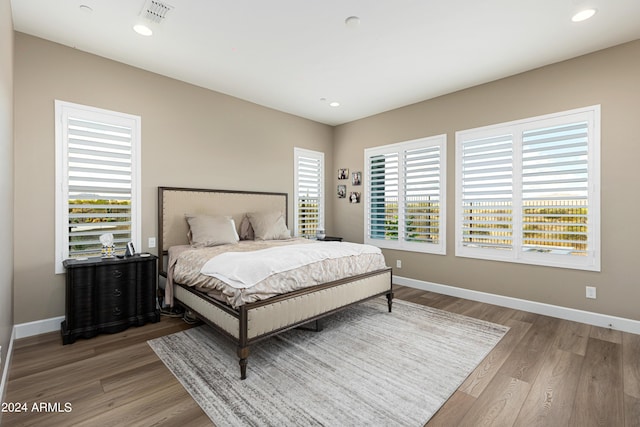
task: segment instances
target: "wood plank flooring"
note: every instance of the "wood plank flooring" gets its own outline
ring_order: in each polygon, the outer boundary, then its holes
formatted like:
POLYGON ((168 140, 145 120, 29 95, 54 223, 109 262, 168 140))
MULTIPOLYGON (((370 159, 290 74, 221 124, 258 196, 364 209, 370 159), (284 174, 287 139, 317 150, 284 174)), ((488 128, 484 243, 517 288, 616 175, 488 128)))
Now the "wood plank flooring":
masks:
MULTIPOLYGON (((426 426, 592 426, 623 427, 640 426, 640 336, 399 286, 395 290, 397 298, 509 326, 511 330, 429 422, 426 426)), ((162 317, 161 322, 127 330, 119 334, 103 335, 62 347, 60 333, 51 333, 15 341, 5 403, 27 403, 28 413, 2 413, 1 426, 209 426, 213 425, 196 403, 155 355, 145 341, 191 327, 180 320, 162 317), (34 411, 33 404, 50 404, 40 412, 34 411)))

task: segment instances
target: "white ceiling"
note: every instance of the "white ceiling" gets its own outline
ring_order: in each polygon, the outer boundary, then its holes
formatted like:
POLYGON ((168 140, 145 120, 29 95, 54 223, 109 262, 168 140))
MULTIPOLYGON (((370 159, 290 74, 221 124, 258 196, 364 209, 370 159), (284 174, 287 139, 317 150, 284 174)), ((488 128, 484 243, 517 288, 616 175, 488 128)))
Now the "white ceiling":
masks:
POLYGON ((146 0, 11 0, 15 30, 46 39, 282 111, 332 125, 340 124, 640 38, 640 0, 225 0, 165 0, 173 8, 162 23, 153 25, 154 36, 144 37, 132 31, 146 0), (599 11, 592 19, 581 23, 571 23, 572 13, 593 4, 599 11), (344 24, 348 16, 360 17, 360 25, 354 28, 344 24), (333 100, 341 103, 339 107, 328 106, 333 100))

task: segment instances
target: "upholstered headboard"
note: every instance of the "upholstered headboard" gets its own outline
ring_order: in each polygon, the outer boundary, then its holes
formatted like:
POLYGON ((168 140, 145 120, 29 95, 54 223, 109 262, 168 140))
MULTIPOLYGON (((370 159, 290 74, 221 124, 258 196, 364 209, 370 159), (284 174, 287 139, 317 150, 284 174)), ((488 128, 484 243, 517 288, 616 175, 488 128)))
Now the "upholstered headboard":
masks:
POLYGON ((288 224, 287 210, 288 204, 288 193, 279 193, 244 191, 163 187, 158 187, 158 238, 159 256, 165 255, 171 246, 189 244, 187 235, 188 229, 184 214, 199 214, 231 216, 239 228, 245 213, 277 210, 283 213, 288 224))

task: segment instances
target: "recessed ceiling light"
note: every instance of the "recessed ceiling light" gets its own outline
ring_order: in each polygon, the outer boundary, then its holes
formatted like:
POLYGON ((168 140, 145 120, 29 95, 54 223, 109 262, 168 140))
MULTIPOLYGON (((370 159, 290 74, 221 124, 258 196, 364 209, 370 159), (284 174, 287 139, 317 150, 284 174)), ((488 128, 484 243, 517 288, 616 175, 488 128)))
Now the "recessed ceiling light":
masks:
POLYGON ((151 36, 153 33, 151 29, 147 26, 143 24, 137 24, 132 28, 139 34, 145 36, 151 36))
POLYGON ((79 7, 80 10, 86 13, 91 13, 93 10, 90 6, 82 4, 79 7))
POLYGON ((577 13, 571 18, 572 22, 581 22, 586 20, 592 17, 596 14, 597 10, 595 9, 586 9, 577 13))
POLYGON ((334 107, 338 107, 341 105, 339 104, 341 103, 337 102, 334 101, 330 103, 329 106, 334 107))

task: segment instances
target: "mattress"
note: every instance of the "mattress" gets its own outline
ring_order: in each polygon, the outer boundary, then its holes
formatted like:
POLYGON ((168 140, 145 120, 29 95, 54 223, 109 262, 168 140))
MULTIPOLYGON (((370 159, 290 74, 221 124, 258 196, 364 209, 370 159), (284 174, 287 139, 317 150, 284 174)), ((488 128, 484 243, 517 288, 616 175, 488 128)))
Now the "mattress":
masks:
POLYGON ((224 245, 202 248, 193 248, 189 246, 174 246, 169 249, 169 274, 174 283, 192 287, 235 308, 245 304, 266 299, 278 295, 344 278, 386 268, 384 257, 379 250, 368 252, 353 256, 326 259, 289 270, 272 274, 253 286, 242 288, 232 286, 217 278, 201 274, 202 267, 212 258, 226 252, 240 252, 257 251, 283 245, 330 245, 328 243, 298 238, 283 240, 257 241, 250 240, 242 241, 236 244, 224 245))

